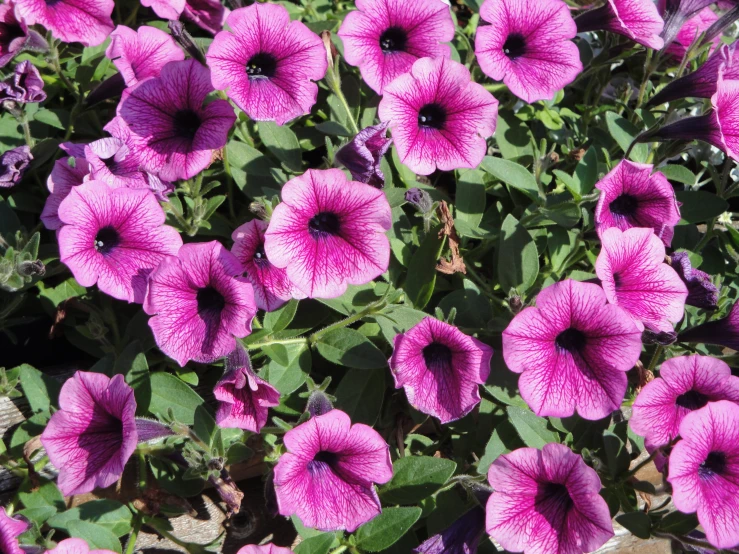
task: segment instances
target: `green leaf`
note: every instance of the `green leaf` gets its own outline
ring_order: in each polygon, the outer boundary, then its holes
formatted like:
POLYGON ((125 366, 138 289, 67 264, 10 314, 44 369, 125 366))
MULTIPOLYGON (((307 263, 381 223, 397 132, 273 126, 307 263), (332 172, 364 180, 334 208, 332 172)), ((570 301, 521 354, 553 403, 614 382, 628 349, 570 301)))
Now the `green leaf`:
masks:
POLYGON ((682 219, 690 223, 698 223, 705 222, 714 217, 716 217, 729 210, 729 206, 726 200, 706 191, 680 191, 676 193, 678 201, 682 203, 680 210, 682 219))
POLYGON ((630 456, 627 450, 624 441, 616 434, 608 430, 603 433, 604 452, 605 450, 607 465, 612 478, 615 478, 629 469, 630 463, 630 456))
MULTIPOLYGON (((640 130, 624 118, 613 112, 606 112, 606 121, 608 129, 611 135, 625 153, 633 141, 635 137, 639 135, 640 130)), ((649 153, 649 149, 647 144, 640 143, 635 145, 631 151, 629 158, 633 161, 642 163, 646 163, 649 153)))
POLYGON ((35 523, 40 527, 50 518, 56 514, 57 512, 56 508, 49 506, 43 506, 45 507, 30 508, 18 510, 17 513, 22 515, 31 521, 35 523))
POLYGON ((28 401, 33 412, 48 412, 51 404, 56 405, 61 387, 60 382, 46 375, 29 365, 24 364, 19 367, 19 375, 20 381, 24 394, 28 401))
POLYGON ((121 537, 128 534, 131 529, 132 514, 126 506, 117 501, 106 499, 88 501, 58 514, 47 521, 49 526, 69 533, 69 522, 80 520, 96 524, 106 528, 116 536, 121 537))
POLYGON ((429 314, 409 307, 401 306, 393 307, 383 311, 381 315, 376 316, 375 318, 381 329, 381 331, 389 344, 393 344, 395 336, 408 330, 417 324, 429 314))
POLYGON ((459 172, 459 176, 457 180, 457 185, 455 201, 456 215, 457 220, 462 220, 468 222, 471 226, 476 227, 479 225, 482 219, 486 204, 486 195, 484 181, 485 174, 481 171, 476 169, 474 170, 463 170, 459 172))
POLYGON ((68 122, 69 118, 69 114, 65 111, 59 110, 39 109, 34 115, 33 120, 55 128, 64 130, 67 128, 68 124, 61 120, 63 119, 68 122))
POLYGON ((389 504, 414 504, 428 497, 440 489, 449 479, 453 475, 457 465, 453 460, 423 456, 408 456, 397 460, 393 463, 393 477, 391 481, 380 488, 380 494, 383 501, 389 504))
POLYGON ((558 274, 564 269, 568 258, 576 248, 579 230, 566 230, 560 227, 554 227, 550 229, 547 244, 553 271, 558 274))
POLYGON ((48 288, 41 283, 38 284, 40 291, 38 295, 49 300, 55 308, 62 302, 70 298, 84 295, 86 293, 86 289, 78 284, 74 278, 71 278, 54 287, 48 288))
POLYGON ((335 406, 348 414, 352 422, 365 424, 373 426, 377 420, 382 407, 385 391, 385 373, 380 371, 367 371, 356 369, 351 369, 346 372, 334 393, 336 399, 335 406))
POLYGON ((649 517, 646 513, 639 511, 634 511, 616 516, 616 521, 628 530, 635 536, 642 539, 649 539, 651 535, 651 522, 649 517))
POLYGON ((674 181, 688 185, 693 185, 697 183, 697 178, 695 174, 684 166, 671 164, 658 168, 658 171, 664 174, 669 181, 674 181))
MULTIPOLYGON (((496 127, 495 140, 504 159, 519 159, 525 156, 533 156, 532 142, 533 138, 529 129, 523 122, 510 111, 500 110, 496 127)), ((466 0, 465 4, 470 5, 470 0, 466 0)))
POLYGON ((530 447, 536 448, 540 448, 549 443, 555 443, 559 442, 559 438, 557 434, 547 428, 547 420, 539 417, 529 410, 515 406, 508 406, 507 411, 510 421, 525 444, 530 447))
POLYGON ((408 265, 408 271, 404 288, 415 308, 422 310, 428 303, 433 293, 437 276, 436 265, 441 255, 445 236, 439 237, 438 228, 432 228, 413 255, 408 265))
POLYGON ((294 172, 302 172, 302 161, 300 145, 297 137, 293 131, 288 127, 284 126, 278 126, 276 123, 268 121, 261 121, 258 126, 259 136, 265 146, 290 170, 294 172))
POLYGON ((266 313, 263 324, 263 327, 273 333, 283 330, 289 326, 296 314, 298 306, 298 300, 292 299, 282 307, 274 311, 266 313))
POLYGON ((503 290, 507 294, 510 288, 515 288, 521 293, 525 292, 535 283, 539 270, 538 252, 533 238, 512 214, 508 214, 502 224, 498 252, 498 277, 503 290))
POLYGON ((58 511, 63 511, 65 508, 64 498, 54 482, 52 481, 42 480, 40 485, 36 486, 27 479, 22 482, 18 492, 18 496, 23 504, 27 508, 36 508, 51 507, 58 511))
POLYGON ((322 534, 303 540, 294 550, 294 554, 327 554, 336 540, 336 535, 333 533, 322 533, 322 534))
POLYGON ((392 508, 385 508, 379 516, 359 528, 356 534, 356 545, 366 552, 378 552, 391 546, 401 538, 418 520, 422 513, 422 509, 418 507, 396 507, 392 508))
POLYGON ((169 493, 182 498, 188 498, 198 495, 204 487, 205 481, 201 479, 184 479, 185 469, 170 460, 163 458, 150 457, 149 460, 151 470, 159 486, 169 493))
POLYGON ((270 361, 264 371, 262 377, 275 387, 281 394, 286 395, 293 392, 305 383, 307 376, 311 369, 312 361, 311 352, 306 344, 293 344, 289 345, 284 345, 288 353, 289 362, 286 367, 274 361, 270 361))
POLYGON ((193 425, 195 421, 195 415, 197 408, 204 405, 204 401, 192 388, 176 377, 166 372, 155 372, 150 375, 151 391, 151 400, 147 410, 153 415, 166 414, 170 408, 178 421, 187 425, 193 425))
POLYGON ((659 523, 659 529, 667 533, 678 535, 686 535, 695 529, 699 523, 696 514, 685 514, 677 511, 666 514, 659 523))
POLYGON ((477 471, 480 474, 487 474, 490 465, 500 456, 517 448, 524 446, 516 430, 508 420, 504 420, 497 424, 490 439, 486 445, 483 455, 478 462, 477 471))
POLYGON ((539 202, 539 190, 533 175, 529 171, 519 164, 501 158, 497 158, 490 156, 485 156, 481 165, 482 169, 508 185, 519 190, 525 194, 533 201, 539 202))
POLYGON ((337 364, 358 369, 374 369, 386 367, 387 361, 384 354, 362 334, 355 330, 347 328, 339 328, 331 331, 320 337, 315 345, 319 353, 326 359, 337 364))
POLYGON ((133 388, 137 406, 136 414, 141 416, 147 414, 147 407, 151 402, 151 382, 149 378, 149 369, 146 357, 142 350, 141 344, 138 340, 134 340, 124 348, 120 355, 116 358, 113 370, 114 374, 123 374, 126 382, 133 388))
POLYGON ((68 531, 71 537, 80 538, 87 542, 91 550, 110 550, 119 553, 122 551, 120 542, 114 533, 105 527, 88 522, 87 521, 70 521, 68 525, 68 531))
POLYGON ((581 197, 586 195, 592 191, 598 179, 598 163, 596 150, 594 147, 590 147, 578 164, 572 177, 575 192, 581 197))

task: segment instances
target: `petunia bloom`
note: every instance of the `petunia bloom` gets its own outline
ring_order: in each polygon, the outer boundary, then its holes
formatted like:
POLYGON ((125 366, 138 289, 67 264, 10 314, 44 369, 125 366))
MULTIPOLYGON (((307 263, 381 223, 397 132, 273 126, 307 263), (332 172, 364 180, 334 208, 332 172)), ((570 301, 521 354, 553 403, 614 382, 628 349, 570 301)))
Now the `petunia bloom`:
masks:
POLYGON ((431 317, 427 317, 404 333, 397 334, 394 339, 394 350, 389 362, 396 388, 404 388, 410 404, 423 413, 437 417, 443 424, 459 419, 470 412, 480 401, 479 385, 484 384, 489 376, 493 348, 463 333, 452 325, 431 317))
POLYGON ((242 277, 243 269, 238 260, 216 240, 208 243, 193 243, 182 246, 176 257, 165 258, 149 276, 149 286, 144 306, 146 313, 154 316, 149 321, 156 343, 162 351, 183 366, 190 360, 202 363, 210 363, 229 354, 236 348, 236 338, 243 338, 251 333, 251 323, 256 311, 252 287, 246 278, 242 277))
POLYGON ((138 437, 135 420, 136 403, 133 390, 125 381, 123 375, 116 375, 112 378, 99 373, 78 371, 64 383, 59 396, 60 410, 54 413, 41 436, 41 441, 52 463, 59 471, 57 483, 64 496, 90 492, 96 488, 105 488, 113 484, 121 477, 126 463, 136 448, 138 437))
POLYGON ((397 77, 409 71, 416 60, 423 57, 435 58, 440 57, 449 58, 451 51, 447 43, 454 39, 455 28, 448 5, 441 0, 416 0, 410 8, 406 0, 358 0, 356 4, 357 10, 347 14, 338 32, 344 45, 345 60, 348 64, 359 67, 362 77, 369 87, 379 94, 383 94, 385 87, 397 77))
POLYGON ((175 43, 170 35, 156 28, 147 26, 141 26, 135 31, 128 27, 120 25, 111 34, 111 41, 105 53, 108 58, 112 61, 122 76, 127 86, 134 86, 140 81, 150 77, 157 77, 168 62, 184 60, 184 53, 175 43))
POLYGON ((43 89, 44 83, 38 70, 30 61, 26 60, 16 65, 13 75, 4 81, 0 83, 0 101, 11 100, 20 103, 38 103, 44 101, 47 96, 43 89))
POLYGON ((732 307, 728 315, 724 318, 704 323, 680 333, 678 340, 682 342, 714 344, 733 349, 739 351, 739 302, 736 302, 732 307))
POLYGON ((6 554, 25 554, 23 549, 19 546, 18 537, 30 528, 30 523, 21 516, 16 516, 12 517, 8 515, 4 507, 0 507, 0 551, 6 554))
POLYGON ((687 288, 674 269, 665 263, 665 248, 663 242, 656 236, 651 228, 633 228, 623 231, 613 227, 604 231, 601 235, 602 249, 595 263, 596 273, 601 282, 608 301, 621 307, 634 319, 641 330, 645 328, 659 332, 673 332, 673 325, 681 320, 684 314, 685 301, 688 295, 687 288))
POLYGON ((578 33, 591 31, 604 30, 623 35, 636 42, 650 48, 658 50, 664 46, 664 41, 660 36, 664 27, 664 22, 653 0, 608 0, 602 7, 589 10, 575 19, 578 33))
POLYGON ((79 42, 88 47, 100 45, 110 34, 114 27, 111 17, 114 7, 114 0, 56 0, 52 2, 44 0, 14 0, 15 12, 18 17, 28 25, 39 24, 51 32, 54 37, 64 42, 79 42))
POLYGON ((627 385, 626 372, 636 364, 642 351, 641 331, 625 311, 618 307, 607 303, 603 290, 595 284, 566 280, 543 289, 537 297, 536 307, 528 307, 517 314, 503 333, 503 354, 506 364, 510 370, 521 374, 519 385, 522 397, 538 416, 568 417, 577 411, 581 417, 591 420, 601 419, 620 407, 627 385))
MULTIPOLYGON (((678 60, 682 60, 686 53, 689 47, 719 19, 715 12, 710 7, 706 7, 685 22, 680 29, 674 41, 665 49, 665 53, 671 55, 678 60)), ((712 45, 711 51, 720 46, 721 42, 720 36, 716 36, 710 41, 712 45)))
POLYGON ((232 107, 225 100, 217 99, 203 106, 206 96, 213 91, 209 69, 193 59, 182 61, 170 62, 162 68, 160 76, 142 81, 138 86, 125 90, 117 111, 119 122, 110 124, 105 128, 113 134, 115 128, 123 128, 122 122, 130 133, 127 138, 120 133, 114 135, 125 140, 144 168, 166 181, 191 178, 210 165, 215 153, 226 145, 229 132, 236 118, 232 107))
POLYGON ((709 310, 714 310, 718 308, 719 289, 713 283, 710 275, 702 271, 692 267, 689 257, 688 252, 676 252, 670 255, 670 264, 686 285, 688 289, 688 296, 685 304, 709 310))
POLYGON ((130 302, 143 303, 146 292, 146 280, 149 273, 167 256, 176 254, 183 242, 177 230, 164 224, 165 214, 154 197, 148 191, 122 188, 114 189, 99 181, 89 181, 79 186, 74 187, 60 205, 58 215, 63 224, 58 236, 59 241, 60 261, 69 267, 78 283, 87 287, 96 284, 101 291, 116 298, 130 302))
POLYGON ((600 237, 606 229, 614 227, 624 230, 634 227, 652 228, 657 236, 663 241, 666 246, 670 246, 674 233, 674 227, 681 220, 680 211, 673 187, 662 173, 654 172, 654 165, 636 163, 623 159, 615 168, 595 185, 601 192, 595 212, 595 226, 600 237))
POLYGON ((141 0, 142 6, 151 7, 160 18, 172 20, 176 20, 180 18, 193 22, 211 34, 215 34, 222 29, 230 10, 224 7, 219 0, 141 0))
POLYGON ((444 531, 429 538, 413 550, 413 554, 474 554, 485 531, 485 512, 481 507, 476 506, 463 515, 444 531))
POLYGON ((374 484, 384 484, 392 478, 392 467, 388 446, 384 439, 371 427, 361 424, 352 425, 348 415, 340 410, 333 410, 326 414, 313 417, 286 433, 283 439, 287 452, 280 457, 274 473, 274 484, 280 514, 287 516, 297 515, 305 526, 323 531, 345 530, 352 532, 381 513, 381 505, 374 484))
POLYGON ((69 155, 56 160, 47 181, 47 187, 50 193, 46 200, 40 218, 47 229, 56 230, 61 227, 62 223, 58 216, 58 210, 61 203, 67 196, 73 187, 81 185, 90 173, 89 165, 84 156, 84 144, 62 143, 59 147, 69 155))
POLYGON ((45 554, 114 554, 112 551, 103 549, 90 550, 88 543, 85 540, 77 538, 67 538, 58 543, 56 547, 50 550, 47 550, 45 554))
POLYGON ((366 284, 388 269, 390 250, 389 241, 385 233, 392 225, 390 206, 383 192, 369 185, 348 180, 342 171, 337 169, 311 170, 287 182, 281 189, 282 202, 275 208, 265 235, 264 249, 268 259, 275 267, 285 268, 288 278, 302 295, 312 298, 334 298, 344 293, 348 284, 366 284))
POLYGON ((48 44, 45 39, 40 34, 33 30, 29 30, 25 22, 17 19, 14 10, 14 5, 10 2, 6 2, 0 5, 0 69, 8 64, 16 55, 25 50, 36 51, 44 51, 48 48, 48 44))
POLYGON ((388 122, 368 127, 359 132, 352 140, 337 151, 335 155, 335 161, 347 168, 355 181, 366 183, 378 188, 384 188, 385 177, 380 167, 380 162, 390 147, 393 140, 386 138, 386 130, 388 126, 388 122))
POLYGON ((494 491, 487 503, 487 532, 508 551, 530 554, 578 554, 595 551, 614 535, 608 507, 604 499, 600 496, 601 482, 596 472, 584 463, 583 458, 562 444, 545 444, 542 450, 531 448, 520 448, 495 460, 489 469, 488 479, 494 491))
POLYGON ((25 145, 7 151, 0 155, 0 188, 10 188, 17 184, 21 179, 33 157, 29 147, 25 145))
POLYGON ((739 484, 736 477, 739 473, 739 405, 728 401, 718 401, 685 416, 679 428, 681 439, 670 453, 668 482, 672 485, 674 503, 677 509, 685 513, 697 512, 698 520, 705 531, 708 542, 717 548, 731 548, 739 544, 739 484))
POLYGON ((236 554, 294 554, 291 550, 287 548, 277 546, 271 543, 261 545, 247 545, 239 549, 236 554))
POLYGON ((562 0, 539 0, 532 2, 525 0, 485 0, 480 9, 480 17, 491 25, 478 26, 475 42, 475 52, 482 71, 494 80, 503 81, 514 95, 529 103, 544 99, 552 99, 555 93, 574 81, 583 69, 578 49, 572 40, 577 35, 577 29, 569 8, 562 0))
POLYGON ((481 85, 471 81, 468 69, 460 63, 443 58, 423 58, 416 61, 409 72, 400 76, 384 89, 384 96, 378 107, 378 114, 381 122, 388 122, 401 162, 417 174, 428 175, 438 169, 445 171, 461 168, 475 168, 480 164, 487 150, 486 139, 493 135, 497 123, 498 101, 481 85))
MULTIPOLYGON (((684 25, 688 20, 699 13, 700 11, 714 3, 717 0, 666 0, 664 3, 664 11, 663 15, 664 21, 664 29, 662 35, 665 45, 669 45, 673 42, 684 25)), ((730 0, 735 3, 737 0, 730 0)))
POLYGON ((234 10, 226 21, 232 32, 226 31, 219 32, 207 51, 207 59, 213 73, 213 85, 220 90, 226 90, 230 98, 251 118, 258 121, 271 120, 281 125, 299 116, 309 113, 316 101, 318 86, 312 81, 320 80, 325 74, 327 66, 326 52, 321 39, 300 21, 291 21, 287 10, 282 5, 255 3, 248 7, 234 10))

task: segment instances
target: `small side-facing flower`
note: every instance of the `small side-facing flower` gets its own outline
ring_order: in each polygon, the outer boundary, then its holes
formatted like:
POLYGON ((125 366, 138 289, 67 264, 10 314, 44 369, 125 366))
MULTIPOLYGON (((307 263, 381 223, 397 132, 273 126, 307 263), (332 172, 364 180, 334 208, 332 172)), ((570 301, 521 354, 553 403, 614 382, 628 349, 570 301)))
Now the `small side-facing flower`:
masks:
POLYGON ((609 302, 623 308, 635 321, 642 331, 645 327, 658 332, 673 332, 673 325, 681 320, 684 314, 685 301, 688 295, 688 289, 673 268, 665 263, 665 248, 663 242, 656 236, 651 228, 632 228, 625 231, 612 227, 601 234, 602 249, 596 261, 595 268, 609 302))
POLYGON ((247 545, 241 548, 236 554, 294 554, 289 548, 280 547, 270 543, 262 545, 247 545))
POLYGON ((56 160, 47 181, 47 187, 50 193, 43 208, 40 218, 48 230, 58 230, 63 224, 58 216, 58 210, 61 203, 67 196, 73 187, 81 185, 89 174, 90 170, 89 165, 84 156, 84 144, 62 143, 59 147, 69 155, 56 160))
POLYGON ((218 0, 186 0, 182 14, 182 18, 195 24, 213 35, 222 30, 227 18, 231 12, 218 0))
POLYGON ((213 85, 220 90, 226 90, 230 98, 254 120, 273 120, 279 125, 308 113, 316 101, 318 87, 313 81, 320 80, 325 75, 327 64, 325 49, 319 36, 312 32, 300 21, 291 21, 287 10, 279 4, 255 3, 248 7, 234 10, 226 21, 232 32, 226 31, 219 32, 207 51, 207 59, 213 73, 213 85))
POLYGON ((577 35, 577 29, 569 8, 562 0, 539 0, 532 2, 525 0, 485 0, 480 9, 480 17, 491 25, 478 26, 475 43, 475 52, 483 72, 494 80, 502 80, 512 93, 527 102, 553 98, 556 92, 573 82, 582 69, 578 48, 571 39, 577 35))
POLYGON ((114 0, 56 0, 52 2, 45 0, 14 0, 16 15, 28 25, 39 24, 48 30, 52 32, 53 36, 64 42, 79 42, 88 47, 101 45, 113 30, 114 26, 111 16, 114 6, 114 0))
POLYGON ((665 45, 669 45, 673 42, 685 23, 692 17, 715 2, 715 0, 666 0, 664 3, 664 11, 663 15, 664 23, 664 28, 662 35, 665 45))
POLYGON ((393 353, 389 363, 397 388, 403 387, 411 405, 426 414, 436 417, 444 424, 464 417, 480 402, 479 385, 484 384, 489 375, 493 348, 463 333, 452 325, 431 317, 427 317, 410 329, 395 336, 393 353))
POLYGON ((11 100, 20 103, 38 103, 46 100, 46 94, 43 89, 44 83, 38 70, 30 61, 26 60, 16 65, 13 75, 4 81, 0 83, 0 101, 11 100))
POLYGON ((13 59, 15 55, 25 50, 38 51, 44 51, 48 48, 48 44, 45 39, 40 34, 33 30, 29 30, 27 26, 23 21, 16 18, 14 11, 14 5, 10 2, 6 2, 0 5, 0 68, 4 67, 13 59))
POLYGON ((378 114, 381 121, 388 122, 401 162, 418 174, 429 175, 437 169, 446 171, 461 168, 475 168, 480 164, 487 150, 486 139, 494 134, 497 119, 498 101, 479 84, 471 81, 469 71, 460 63, 443 58, 423 58, 416 61, 409 72, 402 75, 385 87, 383 98, 378 107, 378 114))
POLYGON ((577 410, 581 417, 592 420, 601 419, 619 407, 623 399, 627 384, 626 372, 634 366, 641 353, 641 332, 626 312, 617 306, 609 305, 602 289, 595 284, 566 280, 547 287, 538 294, 535 307, 528 307, 517 314, 503 333, 503 355, 509 370, 522 374, 518 383, 522 397, 538 416, 569 417, 577 410))
POLYGON ((6 554, 24 554, 24 550, 19 547, 18 537, 30 528, 30 523, 20 516, 16 516, 12 517, 8 515, 4 507, 0 507, 0 551, 6 554))
POLYGON ((604 30, 623 35, 644 46, 658 50, 664 46, 664 42, 660 35, 663 30, 664 22, 653 0, 607 0, 606 4, 601 7, 587 11, 575 19, 578 33, 600 30, 604 30))
POLYGON ((675 252, 670 257, 672 266, 688 288, 688 296, 685 304, 709 310, 714 310, 718 308, 719 289, 713 283, 710 275, 702 271, 692 267, 689 257, 688 252, 675 252))
POLYGON ((164 225, 165 215, 155 198, 148 191, 122 188, 114 189, 99 181, 89 181, 72 189, 59 208, 59 217, 63 224, 58 236, 59 240, 60 260, 69 267, 79 284, 86 287, 96 284, 101 291, 116 298, 130 302, 143 303, 146 292, 146 280, 149 273, 167 256, 176 254, 182 244, 182 240, 175 228, 164 225))
POLYGON ((175 43, 170 35, 154 27, 142 26, 135 31, 128 27, 120 25, 111 34, 111 41, 105 53, 107 57, 111 59, 123 78, 127 86, 133 86, 146 78, 158 76, 164 66, 171 61, 179 61, 184 59, 184 53, 175 43))
POLYGON ((413 550, 413 554, 472 554, 477 552, 477 548, 485 530, 485 512, 482 507, 476 506, 463 515, 444 531, 429 538, 413 550))
POLYGON ((281 187, 282 202, 275 208, 265 235, 264 249, 270 262, 278 268, 285 268, 289 279, 300 293, 311 298, 334 298, 344 293, 348 284, 365 284, 385 272, 388 266, 390 251, 389 242, 385 233, 391 226, 391 209, 383 192, 369 185, 347 180, 343 172, 337 169, 311 170, 301 176, 293 178, 281 187))
MULTIPOLYGON (((230 130, 235 120, 234 110, 226 100, 217 99, 203 107, 203 102, 208 94, 213 91, 209 69, 193 59, 171 62, 164 66, 159 77, 148 79, 125 91, 116 111, 129 132, 128 139, 124 136, 118 136, 125 140, 144 168, 167 181, 191 178, 210 165, 215 151, 224 147, 230 130)), ((105 127, 112 133, 115 126, 109 125, 105 127)))
MULTIPOLYGON (((683 24, 675 40, 664 51, 681 62, 688 48, 719 19, 715 12, 710 7, 706 7, 696 14, 683 24)), ((721 42, 720 36, 716 36, 710 41, 712 45, 711 51, 720 46, 721 42)))
POLYGON ((547 444, 540 450, 532 448, 520 448, 495 460, 489 469, 488 479, 494 491, 487 503, 487 532, 507 550, 529 554, 578 554, 595 551, 614 535, 608 507, 604 499, 600 496, 601 482, 596 472, 586 464, 580 456, 562 444, 547 444))
POLYGON ((21 179, 26 169, 33 158, 29 147, 25 145, 7 151, 0 155, 0 188, 9 188, 15 186, 21 179))
POLYGON ((136 448, 138 437, 135 420, 136 403, 132 389, 125 381, 122 375, 116 375, 112 378, 99 373, 77 371, 62 387, 59 398, 60 410, 53 414, 40 439, 52 463, 59 471, 58 486, 65 496, 90 492, 96 488, 105 488, 116 482, 122 474, 126 463, 136 448))
POLYGON ((714 344, 730 348, 739 351, 739 302, 736 302, 726 317, 721 319, 707 322, 687 330, 680 334, 678 338, 680 342, 714 344))
POLYGON ((347 168, 355 181, 366 183, 378 188, 383 188, 385 179, 384 175, 380 167, 380 162, 390 147, 392 140, 386 137, 386 130, 388 126, 388 121, 377 125, 368 127, 359 132, 352 140, 341 148, 335 155, 335 161, 347 168))
POLYGON ((338 32, 344 45, 345 60, 349 65, 359 66, 362 77, 369 87, 379 94, 383 94, 384 88, 398 76, 409 71, 414 62, 420 58, 450 57, 450 47, 446 43, 453 39, 455 29, 449 6, 440 0, 416 0, 410 9, 405 0, 358 0, 356 4, 357 10, 347 14, 338 32))
POLYGON ((56 547, 50 550, 47 550, 45 554, 114 554, 112 551, 103 549, 90 550, 89 546, 85 540, 77 538, 67 538, 58 543, 56 547))
POLYGON ((682 440, 677 443, 670 454, 668 479, 673 489, 673 501, 677 509, 685 513, 697 512, 698 519, 705 532, 709 543, 718 548, 731 548, 739 544, 739 483, 736 478, 739 473, 739 406, 729 401, 718 401, 685 416, 679 429, 682 440))
POLYGON ((284 441, 287 452, 281 456, 275 469, 274 483, 280 514, 287 516, 297 515, 305 526, 323 531, 345 530, 352 532, 381 513, 381 505, 374 484, 384 484, 393 477, 388 445, 380 435, 368 425, 352 424, 348 415, 340 410, 332 410, 326 414, 313 417, 285 434, 284 441))
POLYGON ((190 360, 202 363, 210 363, 221 357, 227 356, 237 345, 235 338, 243 338, 251 333, 251 323, 256 311, 252 287, 246 278, 242 277, 243 269, 238 260, 216 240, 208 243, 197 243, 182 245, 176 257, 165 258, 149 277, 149 285, 144 307, 145 313, 155 316, 148 320, 158 346, 166 354, 183 366, 190 360))
POLYGON ((633 227, 652 228, 665 245, 670 246, 674 233, 674 227, 680 220, 680 211, 673 187, 662 173, 656 172, 651 164, 642 164, 624 160, 595 185, 601 192, 595 212, 595 226, 600 237, 607 228, 617 227, 623 231, 633 227))

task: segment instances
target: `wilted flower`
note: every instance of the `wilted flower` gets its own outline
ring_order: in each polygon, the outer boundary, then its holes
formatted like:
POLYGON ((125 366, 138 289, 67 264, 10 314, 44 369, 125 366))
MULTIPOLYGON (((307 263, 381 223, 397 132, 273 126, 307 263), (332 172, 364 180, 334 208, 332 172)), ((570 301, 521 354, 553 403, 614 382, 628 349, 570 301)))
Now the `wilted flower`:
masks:
POLYGON ((602 7, 589 10, 575 19, 578 32, 604 30, 623 35, 644 46, 658 50, 664 46, 664 42, 660 35, 663 31, 664 23, 653 0, 608 0, 602 7))
POLYGON ((55 162, 47 181, 47 187, 50 193, 47 199, 40 217, 46 228, 54 231, 61 227, 62 223, 58 216, 58 210, 61 203, 67 196, 73 187, 81 185, 89 174, 90 170, 89 165, 84 156, 85 144, 63 143, 59 147, 69 155, 59 159, 55 162))
POLYGON ((128 27, 120 25, 111 33, 111 41, 105 53, 112 61, 124 79, 127 86, 133 86, 146 78, 159 76, 161 70, 168 62, 184 60, 184 53, 175 43, 170 35, 156 28, 147 26, 141 26, 135 31, 128 27))
POLYGON ((50 31, 54 36, 64 42, 79 42, 88 47, 96 46, 104 42, 113 30, 114 26, 111 16, 114 6, 114 0, 86 0, 82 2, 75 0, 56 0, 52 2, 44 0, 14 0, 15 10, 18 17, 28 25, 39 24, 50 31))
POLYGON ((678 340, 682 342, 697 343, 715 344, 733 349, 739 351, 739 302, 735 303, 726 317, 721 319, 707 322, 680 333, 678 340))
POLYGON ((0 82, 0 101, 11 100, 20 103, 38 103, 44 101, 47 96, 43 89, 44 83, 38 70, 30 61, 26 60, 16 65, 13 75, 4 81, 0 82))
POLYGON ((675 252, 670 257, 672 266, 688 288, 688 296, 685 304, 709 310, 714 310, 718 308, 719 289, 713 283, 710 275, 702 271, 692 267, 689 257, 688 252, 675 252))
POLYGON ((7 151, 0 155, 0 188, 10 188, 17 184, 21 179, 25 171, 33 157, 29 147, 25 145, 7 151))
POLYGON ((349 170, 354 180, 372 185, 377 188, 383 188, 385 179, 384 175, 380 167, 381 160, 390 147, 392 140, 386 137, 386 130, 388 126, 388 121, 377 125, 368 127, 359 132, 353 139, 339 150, 335 156, 335 161, 341 164, 349 170))
POLYGON ((47 550, 45 554, 116 554, 110 550, 100 549, 90 550, 89 546, 85 540, 77 538, 67 538, 58 543, 56 547, 50 550, 47 550))
POLYGON ((429 538, 413 550, 413 554, 474 554, 485 531, 485 512, 481 507, 476 506, 463 515, 444 531, 429 538))
POLYGON ((14 11, 14 5, 10 2, 6 2, 0 5, 0 68, 3 67, 13 59, 15 55, 25 50, 38 51, 43 51, 48 48, 48 44, 44 38, 40 34, 33 30, 29 30, 25 22, 16 18, 14 11))
POLYGON ((18 537, 30 528, 30 523, 21 516, 16 516, 12 517, 8 515, 4 507, 0 507, 0 550, 5 554, 25 554, 25 551, 19 546, 18 537))

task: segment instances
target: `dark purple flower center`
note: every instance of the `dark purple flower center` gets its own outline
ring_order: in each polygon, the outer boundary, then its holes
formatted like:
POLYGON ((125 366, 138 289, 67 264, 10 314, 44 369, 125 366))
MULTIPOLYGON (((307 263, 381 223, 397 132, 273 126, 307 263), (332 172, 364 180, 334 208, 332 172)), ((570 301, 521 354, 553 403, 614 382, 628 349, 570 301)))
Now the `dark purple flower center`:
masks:
POLYGON ((223 295, 212 286, 208 286, 198 289, 196 296, 198 314, 202 317, 212 315, 218 315, 224 308, 226 304, 226 301, 223 295))
POLYGON ((548 515, 560 517, 571 509, 574 504, 567 488, 564 484, 549 482, 539 485, 535 499, 535 503, 538 509, 546 516, 548 515))
POLYGON ((387 53, 390 52, 404 51, 407 43, 408 37, 406 31, 397 26, 392 26, 385 30, 380 37, 380 46, 382 51, 387 53))
POLYGON ((331 212, 320 212, 310 219, 308 225, 310 235, 315 239, 324 238, 328 236, 334 236, 339 234, 340 228, 340 221, 337 215, 331 212))
POLYGON ((0 42, 3 43, 8 44, 14 40, 26 36, 22 28, 18 25, 12 25, 5 23, 0 23, 0 42))
POLYGON ((250 79, 269 78, 275 75, 277 68, 277 59, 272 54, 264 52, 260 52, 250 58, 246 65, 246 73, 250 79))
POLYGON ((711 477, 715 475, 720 475, 725 472, 727 463, 726 455, 723 452, 711 451, 701 465, 699 466, 698 471, 700 477, 705 478, 711 477))
POLYGON ((451 369, 452 366, 453 354, 451 350, 447 345, 437 342, 432 342, 422 349, 423 355, 426 366, 433 371, 438 369, 441 370, 451 369))
POLYGON ((107 226, 100 229, 95 236, 94 247, 97 251, 104 255, 109 254, 114 248, 120 244, 120 235, 114 227, 110 226, 107 226))
POLYGON ((572 353, 580 352, 585 346, 587 342, 587 336, 581 331, 574 328, 568 328, 557 335, 555 342, 556 346, 560 349, 572 353))
POLYGON ((626 217, 634 215, 638 207, 638 201, 636 197, 628 194, 622 194, 610 203, 609 208, 612 214, 626 217))
POLYGON ((188 108, 179 110, 174 114, 174 131, 176 136, 188 139, 189 140, 193 140, 202 122, 199 115, 193 110, 188 108))
POLYGON ((339 460, 338 454, 327 451, 319 451, 314 457, 314 459, 308 463, 307 468, 312 475, 335 467, 339 460))
POLYGON ((503 52, 510 60, 514 60, 522 56, 526 53, 526 43, 525 38, 522 34, 514 33, 508 36, 503 46, 503 52))
POLYGON ((440 105, 436 103, 430 103, 421 108, 418 115, 418 122, 420 126, 435 129, 442 129, 446 121, 447 117, 446 110, 440 105))
POLYGON ((266 254, 264 250, 264 245, 260 243, 257 247, 254 253, 253 257, 253 261, 259 265, 264 265, 268 262, 266 254))
POLYGON ((692 411, 699 409, 707 405, 709 398, 705 395, 695 390, 691 390, 677 397, 676 402, 677 405, 692 411))

